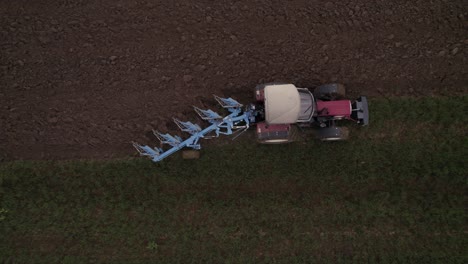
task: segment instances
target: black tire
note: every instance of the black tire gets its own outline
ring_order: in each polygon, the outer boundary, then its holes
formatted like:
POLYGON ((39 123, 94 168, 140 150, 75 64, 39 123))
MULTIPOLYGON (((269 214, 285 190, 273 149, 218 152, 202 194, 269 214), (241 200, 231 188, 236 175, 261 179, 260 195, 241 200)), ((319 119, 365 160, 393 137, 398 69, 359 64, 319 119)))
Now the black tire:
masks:
POLYGON ((346 94, 346 89, 344 85, 343 84, 335 83, 330 83, 332 84, 327 84, 316 87, 313 92, 315 98, 321 100, 331 101, 339 99, 345 98, 346 94))
POLYGON ((185 159, 199 159, 200 157, 200 151, 198 150, 183 150, 182 153, 182 158, 185 159))
POLYGON ((322 141, 340 141, 347 140, 349 137, 349 132, 348 128, 344 127, 328 127, 324 128, 320 128, 317 132, 317 138, 321 140, 322 141))

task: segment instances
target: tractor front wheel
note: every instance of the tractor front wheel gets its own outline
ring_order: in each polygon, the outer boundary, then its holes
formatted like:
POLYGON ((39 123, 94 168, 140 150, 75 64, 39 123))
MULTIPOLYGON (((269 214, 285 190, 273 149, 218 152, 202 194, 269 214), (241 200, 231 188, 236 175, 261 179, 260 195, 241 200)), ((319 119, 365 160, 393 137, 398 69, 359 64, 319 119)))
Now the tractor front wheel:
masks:
POLYGON ((346 95, 346 90, 344 85, 343 84, 335 83, 330 83, 332 84, 327 84, 316 87, 313 92, 315 98, 321 100, 327 101, 331 101, 344 98, 346 95))
POLYGON ((318 140, 319 139, 323 141, 340 141, 347 140, 349 137, 349 132, 348 128, 344 127, 328 127, 324 128, 320 128, 317 133, 318 140))

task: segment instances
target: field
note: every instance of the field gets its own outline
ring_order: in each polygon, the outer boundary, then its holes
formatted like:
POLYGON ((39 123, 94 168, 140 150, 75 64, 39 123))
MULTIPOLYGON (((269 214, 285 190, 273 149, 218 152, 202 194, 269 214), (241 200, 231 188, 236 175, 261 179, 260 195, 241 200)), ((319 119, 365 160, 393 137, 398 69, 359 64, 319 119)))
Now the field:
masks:
POLYGON ((6 263, 75 263, 79 262, 146 263, 358 263, 367 262, 390 263, 466 263, 466 198, 467 116, 468 96, 460 97, 375 99, 371 101, 372 125, 367 128, 353 128, 351 141, 327 144, 309 140, 288 145, 274 146, 257 145, 247 138, 234 144, 220 146, 212 145, 205 149, 200 160, 188 161, 176 156, 157 164, 143 159, 127 159, 108 161, 19 161, 0 164, 0 255, 6 263))
POLYGON ((217 1, 203 0, 99 0, 80 0, 0 1, 0 263, 468 263, 466 214, 468 129, 467 9, 464 0, 374 0, 290 0, 286 1, 262 0, 217 1), (207 142, 198 161, 184 160, 177 154, 157 164, 138 156, 130 141, 155 145, 151 130, 175 133, 171 118, 196 121, 191 105, 211 109, 215 104, 210 95, 232 97, 245 105, 252 101, 254 86, 268 82, 285 82, 312 89, 321 83, 338 82, 346 85, 349 98, 367 95, 370 103, 371 126, 359 128, 352 123, 350 141, 327 144, 315 141, 306 131, 303 139, 289 145, 267 146, 256 144, 251 132, 233 142, 228 138, 207 142))

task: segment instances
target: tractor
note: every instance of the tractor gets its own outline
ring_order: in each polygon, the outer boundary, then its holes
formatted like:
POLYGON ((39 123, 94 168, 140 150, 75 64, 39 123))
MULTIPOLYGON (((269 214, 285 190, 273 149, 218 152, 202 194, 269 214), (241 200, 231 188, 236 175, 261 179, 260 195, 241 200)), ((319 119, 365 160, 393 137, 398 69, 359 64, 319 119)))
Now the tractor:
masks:
POLYGON ((199 140, 224 135, 240 134, 255 125, 256 129, 256 136, 259 143, 264 144, 275 144, 288 143, 294 141, 292 130, 294 125, 300 128, 315 127, 317 139, 324 141, 336 141, 348 139, 349 133, 348 128, 336 126, 339 120, 351 120, 363 126, 368 125, 369 121, 368 103, 366 97, 362 96, 353 101, 345 99, 345 89, 344 85, 336 83, 327 84, 316 87, 312 92, 306 88, 300 88, 288 83, 269 83, 255 86, 255 101, 245 106, 231 98, 222 98, 215 95, 215 100, 230 113, 224 117, 212 110, 204 110, 194 106, 195 112, 204 120, 209 122, 210 126, 202 129, 199 125, 189 122, 184 122, 177 119, 173 119, 177 126, 184 132, 191 135, 185 140, 176 135, 165 134, 153 130, 154 135, 160 140, 162 146, 153 148, 133 142, 133 145, 141 155, 150 157, 154 162, 158 162, 180 150, 184 150, 183 158, 198 158, 201 147, 199 140), (166 143, 170 148, 163 148, 166 143))
POLYGON ((366 97, 362 96, 354 102, 345 99, 345 89, 344 85, 335 83, 323 85, 318 87, 312 92, 306 88, 298 88, 291 84, 281 84, 274 83, 256 86, 255 93, 257 104, 257 108, 261 110, 261 118, 256 122, 257 130, 257 137, 259 142, 267 144, 272 143, 284 143, 292 141, 291 134, 291 126, 296 125, 300 127, 310 127, 314 125, 318 125, 317 134, 318 139, 324 141, 345 140, 348 138, 349 132, 346 127, 340 127, 336 126, 336 121, 341 120, 353 120, 362 125, 368 125, 369 119, 367 101, 366 97))

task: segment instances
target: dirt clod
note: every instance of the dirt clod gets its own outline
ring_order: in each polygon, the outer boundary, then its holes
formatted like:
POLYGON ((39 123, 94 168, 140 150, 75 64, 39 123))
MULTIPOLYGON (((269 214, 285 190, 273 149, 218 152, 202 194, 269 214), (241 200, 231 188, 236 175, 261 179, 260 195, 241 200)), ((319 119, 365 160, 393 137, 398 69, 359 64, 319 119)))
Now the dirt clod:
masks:
POLYGON ((184 75, 183 78, 184 82, 189 83, 187 82, 191 82, 193 78, 192 75, 184 75))

